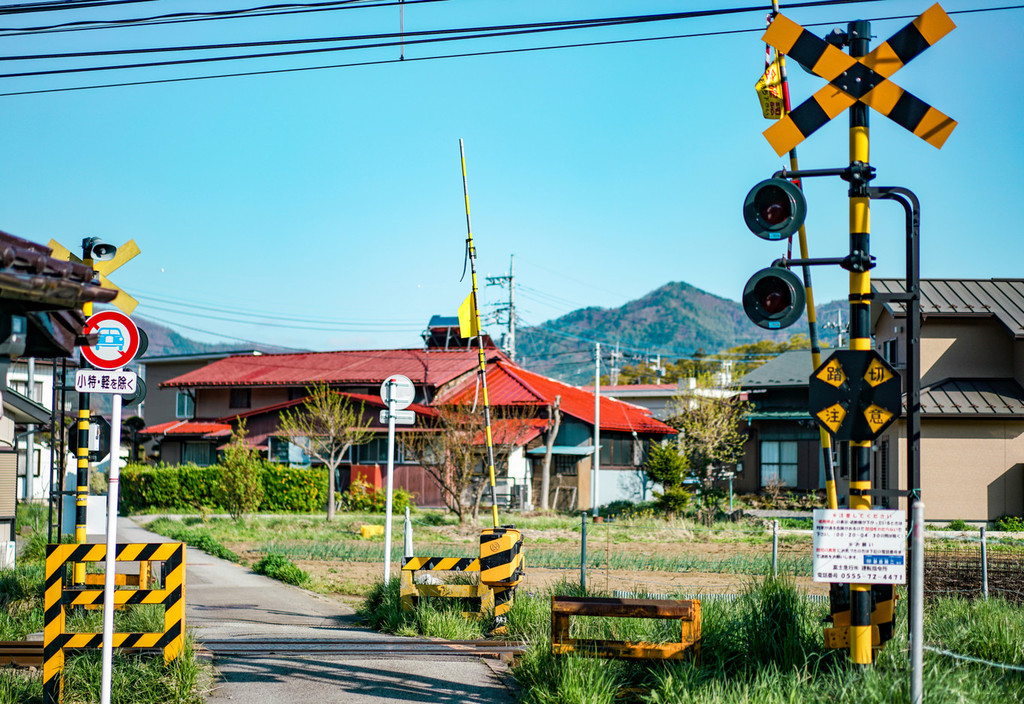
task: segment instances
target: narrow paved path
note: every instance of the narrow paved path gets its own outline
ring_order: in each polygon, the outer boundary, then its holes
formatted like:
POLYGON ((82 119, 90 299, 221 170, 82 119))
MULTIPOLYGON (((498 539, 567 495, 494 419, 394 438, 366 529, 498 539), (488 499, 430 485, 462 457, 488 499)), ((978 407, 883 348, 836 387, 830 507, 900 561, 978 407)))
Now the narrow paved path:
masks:
MULTIPOLYGON (((398 658, 351 655, 288 655, 215 658, 219 678, 208 704, 325 704, 332 703, 381 704, 387 702, 476 703, 512 704, 514 698, 499 674, 503 668, 492 660, 404 655, 398 658)), ((357 626, 352 609, 320 596, 256 574, 243 567, 188 547, 186 554, 186 625, 198 642, 216 639, 243 640, 261 638, 378 640, 382 643, 413 640, 383 635, 357 626)), ((168 539, 145 530, 130 519, 118 519, 118 542, 164 542, 168 539)))

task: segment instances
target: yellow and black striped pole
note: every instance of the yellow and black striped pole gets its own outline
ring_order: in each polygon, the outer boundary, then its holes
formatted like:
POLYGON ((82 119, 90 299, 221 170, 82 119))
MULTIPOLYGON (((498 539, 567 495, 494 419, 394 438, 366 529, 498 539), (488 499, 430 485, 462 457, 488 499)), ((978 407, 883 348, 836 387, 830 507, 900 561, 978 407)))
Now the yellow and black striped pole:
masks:
MULTIPOLYGON (((818 339, 815 307, 810 266, 805 264, 802 268, 805 290, 809 338, 813 369, 818 369, 821 364, 821 347, 818 339)), ((831 436, 825 428, 819 426, 819 438, 825 477, 827 505, 829 509, 838 509, 838 504, 833 457, 831 436)), ((778 58, 783 98, 784 116, 790 112, 791 104, 785 56, 780 52, 778 58)), ((810 258, 805 225, 801 224, 798 231, 800 257, 805 260, 810 258)), ((789 150, 790 171, 799 172, 796 145, 789 150)), ((778 0, 773 0, 772 19, 779 14, 778 0)), ((798 179, 793 182, 802 189, 802 182, 798 179)))
POLYGON ((493 525, 496 529, 499 525, 497 503, 494 453, 490 411, 486 377, 486 362, 478 303, 478 290, 475 264, 476 254, 472 236, 468 188, 463 141, 460 138, 460 151, 464 191, 467 227, 467 254, 470 264, 472 288, 471 294, 472 300, 471 310, 478 348, 478 375, 484 412, 485 437, 492 509, 493 525))
MULTIPOLYGON (((850 178, 849 196, 850 236, 850 349, 867 352, 871 350, 870 331, 870 203, 867 179, 850 178)), ((871 584, 850 584, 850 656, 852 664, 864 666, 872 663, 871 584)), ((851 477, 849 495, 849 509, 870 510, 870 475, 871 441, 850 441, 851 477)), ((867 174, 870 165, 868 106, 858 101, 850 109, 849 149, 852 174, 867 174)), ((848 37, 851 57, 858 58, 867 55, 870 41, 870 22, 859 20, 848 24, 848 37)))
MULTIPOLYGON (((77 429, 77 467, 76 490, 75 531, 75 543, 81 545, 87 541, 87 507, 89 476, 89 432, 91 407, 90 396, 87 392, 80 392, 79 397, 79 405, 77 429)), ((85 585, 86 568, 84 563, 75 563, 73 569, 73 585, 85 585)), ((88 319, 93 313, 93 302, 83 302, 83 315, 88 319)), ((82 262, 91 268, 94 264, 93 259, 85 257, 82 262)), ((83 358, 82 365, 86 365, 83 358)))

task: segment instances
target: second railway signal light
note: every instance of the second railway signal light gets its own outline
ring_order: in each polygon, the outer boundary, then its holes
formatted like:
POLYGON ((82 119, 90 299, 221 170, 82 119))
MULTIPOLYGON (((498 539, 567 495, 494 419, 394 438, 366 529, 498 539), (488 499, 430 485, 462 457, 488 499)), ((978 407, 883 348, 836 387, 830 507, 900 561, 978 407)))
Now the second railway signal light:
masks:
POLYGON ((769 267, 754 274, 745 286, 742 299, 743 308, 749 318, 760 327, 771 330, 786 328, 798 321, 804 310, 806 298, 802 282, 792 271, 781 267, 769 267))
POLYGON ((797 232, 804 222, 806 214, 806 200, 800 188, 788 180, 777 178, 772 178, 759 183, 747 194, 743 208, 744 219, 749 229, 757 236, 767 240, 779 240, 787 238, 797 232))

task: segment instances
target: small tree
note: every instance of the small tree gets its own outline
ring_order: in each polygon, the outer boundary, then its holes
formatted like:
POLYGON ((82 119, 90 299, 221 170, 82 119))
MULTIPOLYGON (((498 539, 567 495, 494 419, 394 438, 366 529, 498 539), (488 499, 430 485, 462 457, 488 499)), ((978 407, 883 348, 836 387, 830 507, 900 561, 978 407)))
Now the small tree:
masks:
POLYGON ((663 492, 653 492, 659 509, 669 515, 677 515, 689 504, 690 494, 684 487, 684 482, 688 474, 689 464, 686 457, 681 454, 674 442, 663 445, 652 445, 645 467, 647 475, 662 486, 663 492))
POLYGON ((299 408, 293 412, 285 411, 281 416, 278 432, 302 448, 310 457, 323 463, 328 468, 328 488, 327 521, 333 520, 335 509, 336 479, 337 469, 351 448, 369 442, 373 437, 373 432, 369 427, 369 420, 363 420, 364 408, 362 403, 357 407, 352 404, 340 393, 331 389, 327 384, 318 383, 307 389, 308 397, 299 408))
MULTIPOLYGON (((507 476, 512 453, 520 445, 531 429, 530 419, 534 416, 531 406, 509 406, 502 408, 503 413, 500 418, 492 418, 492 441, 494 453, 495 477, 507 476)), ((490 484, 486 466, 487 457, 484 443, 484 425, 482 416, 477 414, 478 429, 474 436, 474 444, 483 461, 484 475, 475 477, 478 484, 473 497, 473 520, 478 520, 481 501, 490 484)), ((560 401, 556 397, 556 404, 560 401)))
POLYGON ((438 483, 445 506, 459 518, 460 523, 464 523, 468 510, 466 494, 472 484, 481 456, 473 442, 483 426, 481 414, 464 405, 451 404, 436 407, 438 415, 434 428, 428 429, 421 433, 406 434, 401 440, 407 458, 414 460, 438 483))
POLYGON ((688 459, 690 476, 696 479, 701 491, 701 504, 707 518, 713 518, 719 510, 724 493, 717 481, 727 474, 728 469, 742 458, 746 434, 741 428, 745 417, 749 413, 750 405, 735 389, 712 390, 720 393, 700 393, 700 389, 709 389, 705 384, 697 390, 675 398, 669 423, 679 430, 681 449, 688 459))
POLYGON ((246 514, 255 511, 262 501, 264 494, 261 463, 257 451, 246 443, 246 425, 244 419, 239 419, 221 459, 222 473, 221 485, 222 501, 232 517, 237 520, 246 514))
POLYGON ((545 453, 542 468, 542 479, 541 484, 540 507, 541 511, 547 511, 550 507, 549 495, 550 491, 551 463, 554 443, 560 428, 561 420, 561 413, 560 409, 561 397, 559 394, 555 399, 553 405, 549 407, 549 425, 545 446, 545 453))

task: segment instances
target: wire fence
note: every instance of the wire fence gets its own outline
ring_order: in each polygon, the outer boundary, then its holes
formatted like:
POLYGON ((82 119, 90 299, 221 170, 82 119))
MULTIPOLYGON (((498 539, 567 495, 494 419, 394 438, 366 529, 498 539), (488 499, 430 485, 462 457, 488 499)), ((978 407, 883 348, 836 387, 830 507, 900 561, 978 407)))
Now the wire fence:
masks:
POLYGON ((926 596, 944 595, 970 597, 998 596, 1015 603, 1024 604, 1024 546, 988 539, 984 542, 979 538, 962 536, 926 544, 924 566, 924 587, 926 596))

